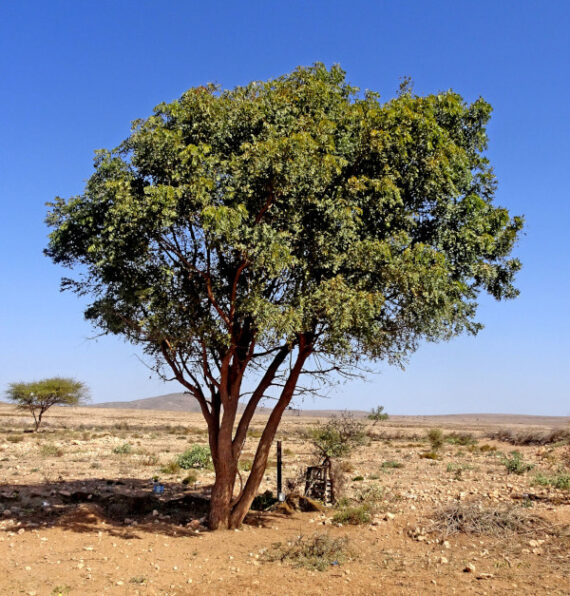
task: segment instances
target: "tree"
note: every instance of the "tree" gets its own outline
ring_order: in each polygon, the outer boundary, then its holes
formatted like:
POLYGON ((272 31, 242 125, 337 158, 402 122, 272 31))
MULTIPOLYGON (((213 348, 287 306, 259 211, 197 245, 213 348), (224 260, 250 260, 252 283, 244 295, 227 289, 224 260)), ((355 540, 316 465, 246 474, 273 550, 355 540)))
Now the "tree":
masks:
POLYGON ((7 397, 17 404, 18 409, 29 410, 33 416, 35 425, 36 433, 41 425, 42 418, 45 412, 54 405, 66 405, 71 406, 78 405, 87 399, 87 391, 84 384, 71 378, 55 377, 29 383, 19 382, 10 384, 7 393, 7 397))
POLYGON ((190 89, 174 102, 157 106, 149 119, 134 121, 131 135, 113 151, 96 151, 94 172, 81 195, 51 202, 47 223, 52 229, 46 254, 56 263, 78 269, 78 277, 62 281, 62 287, 93 298, 84 315, 98 328, 142 345, 161 376, 178 380, 198 402, 207 424, 216 479, 211 494, 209 528, 238 526, 246 514, 262 480, 270 447, 282 416, 299 387, 313 388, 331 372, 348 372, 362 361, 403 364, 421 341, 447 340, 463 332, 474 334, 482 327, 475 319, 478 293, 485 291, 498 299, 517 296, 512 280, 521 263, 509 257, 523 220, 492 204, 496 182, 484 151, 487 140, 485 129, 492 108, 480 98, 469 105, 453 91, 418 98, 405 84, 397 97, 382 104, 375 92, 362 93, 347 83, 341 67, 317 64, 271 80, 223 91, 212 85, 190 89), (238 463, 250 422, 261 399, 275 398, 246 483, 235 492, 238 463), (238 417, 240 399, 245 407, 238 417))
POLYGON ((389 415, 384 412, 384 406, 379 405, 375 408, 372 408, 371 413, 367 417, 368 419, 373 421, 373 425, 380 421, 384 421, 388 419, 389 415))

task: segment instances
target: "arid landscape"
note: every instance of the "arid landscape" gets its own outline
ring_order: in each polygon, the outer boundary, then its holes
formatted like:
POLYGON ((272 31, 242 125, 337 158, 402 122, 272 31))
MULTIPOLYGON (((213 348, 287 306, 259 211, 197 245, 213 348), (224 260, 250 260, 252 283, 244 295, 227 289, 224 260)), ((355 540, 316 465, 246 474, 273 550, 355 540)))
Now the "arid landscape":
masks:
MULTIPOLYGON (((266 510, 269 499, 260 498, 240 530, 208 532, 203 525, 207 493, 214 476, 209 466, 180 468, 180 455, 195 446, 207 446, 206 426, 198 413, 107 408, 51 408, 39 433, 31 433, 31 416, 8 405, 0 405, 0 593, 33 595, 80 594, 178 595, 189 594, 562 594, 570 594, 570 418, 483 415, 398 417, 374 424, 362 417, 368 439, 341 462, 344 486, 339 486, 339 503, 312 511, 292 510, 304 501, 290 497, 288 505, 266 510), (159 483, 165 492, 152 492, 159 483)), ((317 462, 310 430, 327 421, 323 417, 287 414, 277 436, 283 443, 283 473, 287 492, 302 494, 304 469, 317 462)), ((264 419, 255 418, 243 457, 241 474, 245 478, 264 419)), ((276 491, 276 461, 272 456, 261 491, 276 491)))

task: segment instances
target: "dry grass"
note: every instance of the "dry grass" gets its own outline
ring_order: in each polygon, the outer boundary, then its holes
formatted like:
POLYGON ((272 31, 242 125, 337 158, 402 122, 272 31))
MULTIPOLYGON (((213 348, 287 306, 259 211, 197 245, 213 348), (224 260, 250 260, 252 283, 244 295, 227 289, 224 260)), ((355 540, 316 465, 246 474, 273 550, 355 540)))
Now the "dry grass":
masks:
POLYGON ((510 429, 502 429, 488 433, 487 437, 491 439, 497 440, 519 446, 530 445, 546 445, 550 444, 570 441, 570 429, 557 428, 548 431, 538 430, 531 430, 517 431, 510 429))
POLYGON ((315 570, 324 571, 332 565, 336 565, 345 561, 348 557, 347 545, 349 539, 345 537, 333 538, 328 534, 320 533, 307 538, 299 537, 296 541, 285 543, 275 543, 270 550, 265 553, 264 560, 271 562, 277 561, 289 563, 296 567, 302 567, 315 570))
POLYGON ((447 507, 437 512, 433 520, 433 530, 445 536, 461 533, 494 536, 501 536, 511 533, 528 533, 548 529, 548 524, 544 519, 518 507, 509 506, 502 508, 485 508, 477 504, 462 504, 458 503, 447 507))

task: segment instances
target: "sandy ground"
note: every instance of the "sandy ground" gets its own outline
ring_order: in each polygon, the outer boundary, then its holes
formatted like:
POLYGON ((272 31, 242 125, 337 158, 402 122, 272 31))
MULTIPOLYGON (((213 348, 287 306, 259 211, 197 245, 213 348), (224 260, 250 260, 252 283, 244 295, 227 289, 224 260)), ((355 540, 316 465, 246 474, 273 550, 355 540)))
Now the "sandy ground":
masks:
MULTIPOLYGON (((208 470, 194 470, 197 478, 188 485, 182 483, 189 472, 165 467, 191 444, 206 444, 205 425, 197 414, 54 407, 46 416, 46 426, 39 434, 29 433, 30 417, 7 406, 0 406, 0 594, 139 594, 144 595, 223 594, 570 594, 570 495, 568 489, 545 484, 544 479, 565 478, 570 472, 570 447, 562 441, 548 445, 515 446, 487 438, 489 431, 506 428, 539 434, 555 427, 568 427, 569 419, 519 418, 482 416, 397 417, 368 428, 371 441, 353 452, 346 464, 345 496, 353 506, 366 501, 374 509, 371 521, 360 526, 332 524, 335 508, 289 516, 273 512, 252 513, 240 531, 207 532, 200 523, 204 515, 201 498, 206 495, 214 474, 208 470), (516 532, 459 533, 447 536, 433 526, 437 512, 450 505, 500 511, 513 507, 522 516, 534 516, 535 522, 516 532), (332 538, 347 537, 346 560, 319 572, 285 562, 266 561, 267 555, 302 536, 305 541, 323 532, 332 538), (430 449, 424 433, 433 426, 449 432, 470 432, 478 442, 474 447, 446 443, 436 461, 420 457, 430 449), (520 475, 508 474, 503 461, 516 448, 532 469, 520 475), (152 494, 154 475, 166 486, 163 495, 152 494)), ((297 478, 315 458, 305 432, 320 421, 309 417, 286 417, 279 438, 283 441, 285 478, 297 478)), ((263 419, 256 419, 243 458, 251 458, 263 419)), ((270 462, 261 490, 275 490, 274 460, 270 462)))

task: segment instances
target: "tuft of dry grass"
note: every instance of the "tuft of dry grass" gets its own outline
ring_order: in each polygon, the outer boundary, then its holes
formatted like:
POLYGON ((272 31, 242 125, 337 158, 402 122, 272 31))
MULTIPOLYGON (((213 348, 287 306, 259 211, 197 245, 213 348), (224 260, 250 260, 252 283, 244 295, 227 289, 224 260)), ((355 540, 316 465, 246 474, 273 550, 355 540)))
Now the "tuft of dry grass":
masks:
POLYGON ((504 508, 485 508, 475 503, 467 504, 457 503, 437 511, 433 519, 433 530, 445 536, 461 533, 494 536, 500 536, 510 533, 521 533, 535 532, 542 529, 546 530, 548 526, 547 522, 540 517, 518 507, 511 506, 504 508))
POLYGON ((320 571, 324 571, 332 565, 337 565, 345 561, 348 557, 348 537, 332 538, 328 533, 320 533, 307 538, 301 536, 294 541, 286 543, 275 543, 270 550, 265 553, 264 560, 271 562, 277 561, 286 562, 296 567, 302 567, 320 571))

